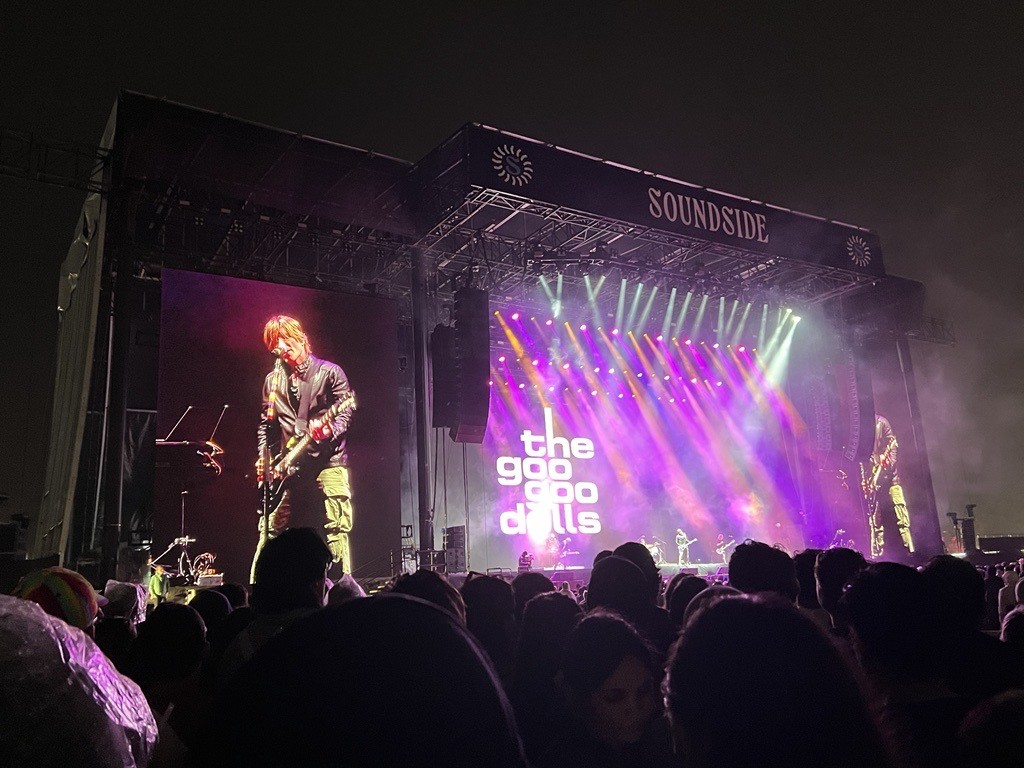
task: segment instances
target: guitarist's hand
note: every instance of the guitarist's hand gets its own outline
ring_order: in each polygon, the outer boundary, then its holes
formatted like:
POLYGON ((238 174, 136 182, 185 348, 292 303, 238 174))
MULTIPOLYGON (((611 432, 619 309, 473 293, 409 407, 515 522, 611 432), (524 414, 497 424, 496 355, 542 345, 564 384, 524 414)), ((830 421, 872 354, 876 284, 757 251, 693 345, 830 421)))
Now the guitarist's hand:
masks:
POLYGON ((316 442, 320 442, 332 436, 333 434, 331 422, 325 419, 315 419, 309 422, 310 434, 316 442))

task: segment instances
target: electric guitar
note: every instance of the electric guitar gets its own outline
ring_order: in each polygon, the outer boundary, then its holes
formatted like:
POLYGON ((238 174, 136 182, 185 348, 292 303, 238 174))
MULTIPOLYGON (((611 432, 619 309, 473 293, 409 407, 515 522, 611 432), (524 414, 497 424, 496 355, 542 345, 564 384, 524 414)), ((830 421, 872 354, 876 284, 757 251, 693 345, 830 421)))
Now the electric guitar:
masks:
POLYGON ((733 538, 716 548, 715 551, 718 555, 723 556, 728 549, 735 544, 735 539, 733 538))
MULTIPOLYGON (((269 457, 269 449, 265 450, 264 461, 259 487, 264 495, 263 503, 271 512, 280 503, 287 481, 298 472, 298 464, 313 442, 312 434, 308 433, 297 433, 288 440, 281 453, 274 457, 269 457)), ((332 421, 347 408, 355 408, 355 397, 353 392, 346 396, 315 418, 322 421, 332 421)))
POLYGON ((682 543, 677 543, 677 549, 686 549, 692 544, 697 542, 699 538, 695 538, 689 539, 682 543))

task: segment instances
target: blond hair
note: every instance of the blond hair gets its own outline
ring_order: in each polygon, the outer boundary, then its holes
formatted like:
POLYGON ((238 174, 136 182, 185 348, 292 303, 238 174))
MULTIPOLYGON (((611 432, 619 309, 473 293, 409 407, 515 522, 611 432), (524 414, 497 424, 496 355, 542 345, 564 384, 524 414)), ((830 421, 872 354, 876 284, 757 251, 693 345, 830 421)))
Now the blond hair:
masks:
POLYGON ((263 331, 263 339, 267 349, 273 351, 277 346, 279 340, 283 338, 287 340, 296 341, 302 344, 306 353, 310 354, 310 344, 298 320, 287 315, 277 315, 268 320, 263 331))

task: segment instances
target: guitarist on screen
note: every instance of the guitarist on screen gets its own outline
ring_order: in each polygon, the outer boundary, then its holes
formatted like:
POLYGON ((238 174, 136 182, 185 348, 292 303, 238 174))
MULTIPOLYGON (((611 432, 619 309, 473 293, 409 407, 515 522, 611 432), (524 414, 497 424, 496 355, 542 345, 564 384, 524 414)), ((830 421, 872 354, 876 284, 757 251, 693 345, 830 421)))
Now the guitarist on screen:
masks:
POLYGON ((259 457, 256 467, 263 495, 260 512, 259 541, 253 562, 253 569, 264 544, 287 528, 308 526, 317 530, 321 528, 334 560, 345 573, 351 573, 349 535, 353 525, 353 509, 345 436, 355 407, 355 400, 346 375, 340 366, 312 355, 309 341, 298 320, 279 314, 266 323, 263 333, 265 346, 277 359, 273 370, 267 375, 263 386, 261 415, 258 430, 259 457))

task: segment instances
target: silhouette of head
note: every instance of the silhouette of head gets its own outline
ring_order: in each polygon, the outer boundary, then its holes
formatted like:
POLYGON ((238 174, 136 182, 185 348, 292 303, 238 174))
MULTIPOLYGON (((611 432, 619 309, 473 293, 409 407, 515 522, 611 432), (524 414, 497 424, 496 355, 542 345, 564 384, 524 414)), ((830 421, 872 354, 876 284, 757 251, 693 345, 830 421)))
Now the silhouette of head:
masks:
POLYGON ((216 725, 216 742, 210 744, 209 764, 235 766, 325 765, 391 766, 400 765, 492 766, 526 766, 508 701, 484 652, 451 613, 418 598, 399 594, 386 594, 327 607, 295 623, 267 643, 229 685, 221 703, 223 715, 216 725))
POLYGON ((829 639, 789 601, 776 595, 736 595, 711 602, 693 616, 672 650, 665 689, 676 749, 686 765, 698 768, 726 765, 742 768, 773 765, 795 768, 829 766, 881 766, 886 764, 882 742, 855 679, 829 639))
POLYGON ((817 556, 815 564, 815 576, 817 595, 821 607, 835 619, 838 602, 844 587, 855 574, 867 566, 867 562, 861 553, 848 548, 837 547, 824 550, 817 556))
POLYGON ((263 549, 256 564, 252 601, 255 611, 264 614, 278 614, 301 608, 318 608, 324 605, 326 598, 327 570, 332 562, 332 556, 325 542, 310 528, 290 528, 269 541, 263 549))
POLYGON ((395 593, 411 595, 428 601, 452 613, 463 626, 466 622, 466 606, 462 596, 442 574, 428 570, 419 570, 411 574, 404 574, 398 577, 393 586, 391 591, 395 593))
POLYGON ((734 549, 729 562, 729 582, 732 587, 749 594, 760 592, 773 592, 795 601, 799 590, 794 562, 786 552, 761 542, 747 540, 734 549))
POLYGON ((583 619, 572 632, 568 640, 561 669, 561 678, 578 717, 598 739, 616 747, 620 747, 638 741, 657 712, 657 694, 660 675, 655 662, 653 651, 629 623, 616 615, 598 610, 583 619))

